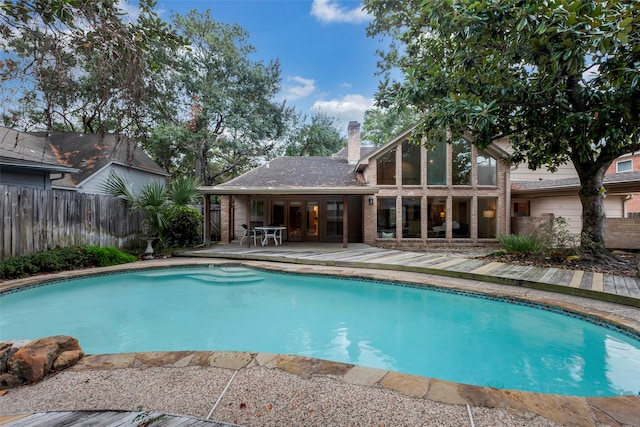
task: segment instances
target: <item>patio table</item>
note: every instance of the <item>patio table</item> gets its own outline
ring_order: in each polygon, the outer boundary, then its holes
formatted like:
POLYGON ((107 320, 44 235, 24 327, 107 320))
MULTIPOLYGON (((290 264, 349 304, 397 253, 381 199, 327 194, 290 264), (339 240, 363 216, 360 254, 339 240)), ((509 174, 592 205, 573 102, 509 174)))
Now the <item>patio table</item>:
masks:
POLYGON ((262 247, 268 244, 269 237, 273 239, 276 246, 278 246, 278 244, 282 245, 282 231, 286 229, 286 227, 280 226, 260 226, 254 228, 263 232, 262 247))

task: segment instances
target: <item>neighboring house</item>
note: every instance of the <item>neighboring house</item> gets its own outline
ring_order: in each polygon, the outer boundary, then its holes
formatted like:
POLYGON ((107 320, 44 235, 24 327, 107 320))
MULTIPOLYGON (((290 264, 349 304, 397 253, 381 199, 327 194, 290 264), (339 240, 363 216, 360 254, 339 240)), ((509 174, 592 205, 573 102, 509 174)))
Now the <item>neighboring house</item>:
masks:
MULTIPOLYGON (((630 172, 640 172, 640 153, 634 153, 622 156, 615 161, 609 168, 606 173, 607 175, 616 174, 626 174, 630 172)), ((635 192, 629 194, 624 207, 624 217, 628 217, 631 214, 640 215, 640 179, 638 184, 635 188, 635 192)))
POLYGON ((54 184, 64 178, 66 174, 79 172, 78 169, 62 164, 56 157, 45 138, 28 133, 20 132, 0 126, 0 184, 13 185, 38 189, 51 189, 54 184))
POLYGON ((495 241, 497 234, 508 232, 510 211, 509 192, 509 167, 500 160, 506 153, 495 144, 482 151, 464 139, 449 144, 439 141, 432 152, 409 142, 412 128, 380 147, 360 147, 360 123, 350 121, 348 131, 348 147, 330 157, 280 157, 224 184, 202 188, 208 199, 213 195, 221 195, 221 242, 228 242, 242 235, 242 223, 252 227, 275 224, 286 227, 284 239, 290 241, 323 242, 362 242, 379 246, 417 247, 429 244, 451 244, 476 245, 495 241))
MULTIPOLYGON (((582 206, 578 195, 580 184, 577 173, 571 163, 562 165, 553 173, 544 168, 533 171, 525 163, 511 167, 511 231, 515 233, 526 233, 532 231, 541 219, 552 217, 563 217, 567 222, 568 230, 576 234, 580 233, 582 225, 582 206)), ((606 194, 604 201, 605 214, 607 218, 627 218, 629 210, 629 201, 640 198, 640 165, 637 171, 620 172, 616 173, 616 164, 630 157, 624 156, 613 163, 605 176, 604 183, 606 194)), ((498 144, 508 151, 508 142, 503 140, 498 144)))
POLYGON ((138 146, 125 135, 119 134, 91 134, 59 132, 37 134, 47 139, 57 160, 61 163, 78 170, 54 184, 54 188, 71 189, 85 193, 103 194, 102 185, 108 180, 111 175, 120 175, 132 183, 135 191, 139 191, 144 184, 151 182, 164 182, 169 175, 138 146))

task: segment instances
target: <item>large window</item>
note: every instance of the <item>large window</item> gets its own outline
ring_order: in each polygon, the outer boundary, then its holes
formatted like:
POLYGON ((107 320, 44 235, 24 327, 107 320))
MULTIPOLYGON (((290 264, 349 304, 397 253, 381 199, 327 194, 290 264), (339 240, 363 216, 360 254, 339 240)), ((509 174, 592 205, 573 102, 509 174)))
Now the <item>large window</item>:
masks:
POLYGON ((470 203, 471 199, 467 198, 453 198, 452 209, 452 232, 453 238, 470 238, 470 203))
POLYGON ((378 237, 383 238, 394 238, 396 229, 396 198, 377 198, 377 229, 378 237))
POLYGON ((327 201, 327 236, 343 236, 343 221, 344 205, 342 201, 332 201, 327 201))
POLYGON ((497 164, 496 160, 492 157, 485 155, 480 155, 480 153, 477 157, 478 179, 478 185, 488 185, 495 186, 497 181, 497 164))
POLYGON ((396 149, 394 148, 388 152, 378 158, 376 162, 377 168, 377 185, 396 185, 396 149))
POLYGON ((452 185, 471 185, 471 143, 463 139, 452 142, 452 185))
POLYGON ((402 145, 402 185, 421 185, 421 146, 412 143, 408 141, 404 141, 402 145))
POLYGON ((252 228, 265 225, 264 222, 264 200, 260 199, 252 199, 250 207, 250 227, 252 228))
POLYGON ((446 197, 429 197, 427 201, 428 220, 427 218, 428 233, 427 237, 434 238, 444 238, 446 233, 446 197))
POLYGON ((447 144, 443 141, 439 141, 434 144, 433 150, 427 153, 427 185, 446 185, 447 160, 446 162, 447 144))
POLYGON ((497 198, 478 198, 478 238, 496 238, 496 214, 497 198))
POLYGON ((403 229, 402 236, 404 238, 421 238, 421 198, 414 198, 404 197, 402 200, 402 219, 403 223, 402 225, 403 229))

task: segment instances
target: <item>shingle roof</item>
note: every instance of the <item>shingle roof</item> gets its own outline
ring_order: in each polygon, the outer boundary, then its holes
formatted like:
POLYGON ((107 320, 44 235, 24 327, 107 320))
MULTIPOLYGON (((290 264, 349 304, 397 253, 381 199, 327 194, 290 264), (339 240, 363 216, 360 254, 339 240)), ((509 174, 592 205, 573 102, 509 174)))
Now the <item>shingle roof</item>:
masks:
MULTIPOLYGON (((531 181, 513 181, 511 185, 511 189, 514 194, 518 194, 539 192, 543 193, 555 191, 570 190, 577 190, 580 186, 579 177, 574 178, 554 179, 531 181)), ((604 186, 608 189, 616 189, 622 191, 633 191, 640 192, 640 171, 631 171, 606 175, 604 179, 604 186)))
POLYGON ((79 169, 77 173, 71 174, 71 185, 77 186, 92 175, 111 163, 115 163, 125 166, 140 169, 152 173, 167 176, 168 174, 139 147, 126 136, 117 134, 90 134, 53 132, 49 134, 37 134, 46 136, 57 159, 65 165, 79 169))
POLYGON ((4 167, 11 167, 25 169, 36 169, 54 172, 72 172, 74 170, 59 163, 45 138, 3 127, 0 127, 0 164, 4 167))
POLYGON ((226 192, 247 189, 262 190, 266 192, 276 190, 296 192, 321 192, 342 189, 348 189, 352 190, 359 189, 365 191, 371 187, 363 181, 362 175, 354 171, 354 166, 347 163, 346 158, 336 157, 279 157, 234 179, 213 188, 213 192, 222 190, 226 192))

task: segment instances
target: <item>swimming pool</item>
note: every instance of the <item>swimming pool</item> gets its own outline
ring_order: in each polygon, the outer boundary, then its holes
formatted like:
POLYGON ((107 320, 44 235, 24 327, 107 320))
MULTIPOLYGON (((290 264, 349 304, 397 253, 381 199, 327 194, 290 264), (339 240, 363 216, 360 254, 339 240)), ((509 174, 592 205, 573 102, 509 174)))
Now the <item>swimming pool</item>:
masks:
POLYGON ((5 294, 0 297, 0 339, 27 339, 62 334, 76 336, 85 352, 90 354, 146 351, 219 350, 254 351, 301 355, 397 371, 482 386, 581 396, 611 396, 637 393, 640 388, 640 342, 628 334, 555 312, 542 310, 514 303, 391 283, 309 275, 283 274, 234 266, 149 270, 76 279, 5 294))

